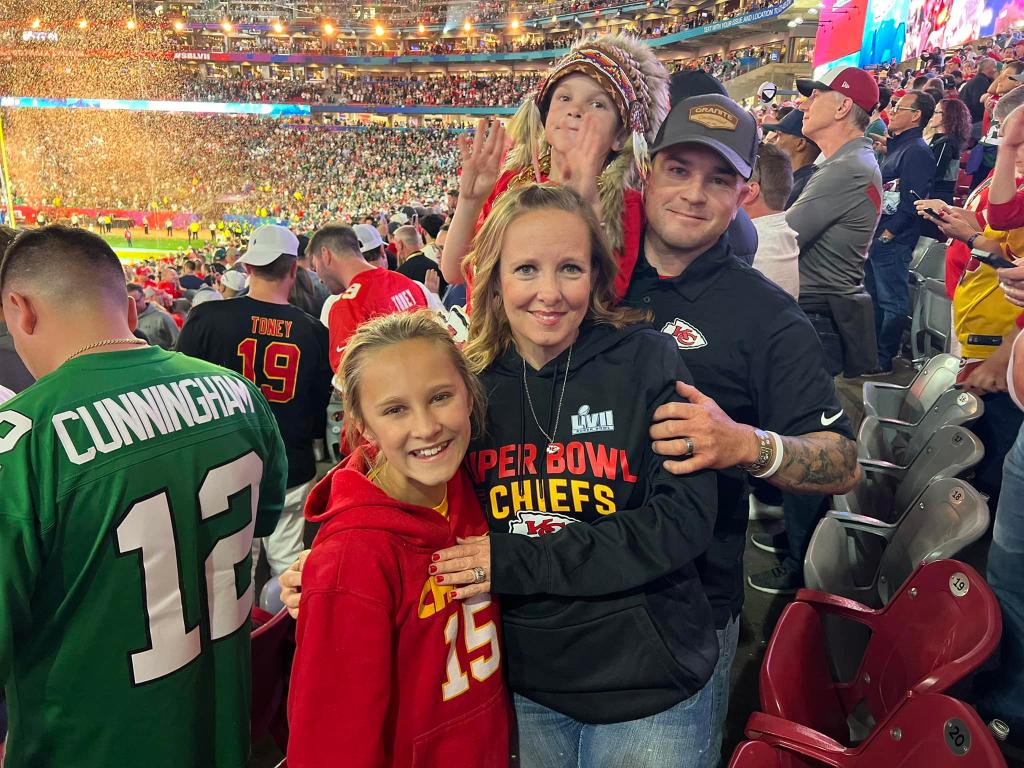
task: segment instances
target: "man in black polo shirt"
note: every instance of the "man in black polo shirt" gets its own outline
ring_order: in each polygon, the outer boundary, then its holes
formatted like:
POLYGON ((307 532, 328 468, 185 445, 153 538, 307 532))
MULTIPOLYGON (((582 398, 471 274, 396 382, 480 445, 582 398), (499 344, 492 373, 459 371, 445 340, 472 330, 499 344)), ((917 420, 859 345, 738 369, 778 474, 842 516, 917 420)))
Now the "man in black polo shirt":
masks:
POLYGON ((705 468, 718 468, 718 512, 713 543, 698 565, 719 629, 720 659, 705 691, 714 697, 705 766, 717 766, 728 699, 729 674, 738 638, 738 618, 743 602, 743 555, 748 515, 749 474, 791 493, 845 493, 860 475, 850 426, 837 399, 817 335, 797 303, 781 289, 736 258, 723 235, 745 199, 758 145, 756 126, 751 116, 726 96, 708 95, 684 99, 673 107, 652 147, 653 164, 645 195, 646 231, 626 299, 629 304, 652 311, 656 327, 674 337, 697 386, 678 385, 678 391, 691 402, 662 405, 651 430, 655 451, 669 458, 665 466, 682 474, 705 468))

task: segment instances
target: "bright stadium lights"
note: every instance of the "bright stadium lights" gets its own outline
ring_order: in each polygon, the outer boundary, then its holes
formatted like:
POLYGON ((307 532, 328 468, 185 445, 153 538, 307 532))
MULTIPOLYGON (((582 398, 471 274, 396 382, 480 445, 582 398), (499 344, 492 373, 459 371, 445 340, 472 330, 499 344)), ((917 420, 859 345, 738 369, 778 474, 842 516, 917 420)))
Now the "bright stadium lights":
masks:
POLYGON ((133 31, 136 29, 137 25, 136 21, 133 19, 127 19, 126 26, 129 31, 133 31))
POLYGON ((515 31, 519 29, 519 20, 516 18, 512 18, 510 26, 513 31, 515 31))
POLYGON ((284 25, 280 22, 275 22, 273 25, 273 31, 277 34, 282 34, 284 31, 284 25))
POLYGON ((796 26, 798 26, 804 23, 804 21, 801 16, 800 18, 798 15, 798 17, 794 19, 795 25, 796 26))
POLYGON ((375 33, 377 37, 383 37, 385 32, 383 25, 379 23, 375 25, 375 33))
POLYGON ((39 30, 41 25, 41 20, 37 17, 31 22, 30 26, 32 30, 39 30))
POLYGON ((810 8, 808 12, 812 15, 817 15, 818 13, 818 9, 813 7, 811 8, 810 8))
POLYGON ((334 34, 335 30, 334 26, 329 22, 325 22, 323 26, 323 30, 324 34, 330 36, 334 34))
POLYGON ((222 30, 226 33, 232 32, 233 27, 229 20, 224 20, 221 25, 222 30))
POLYGON ((463 30, 467 33, 471 32, 472 28, 472 26, 471 22, 467 19, 464 23, 463 26, 463 30))
POLYGON ((87 29, 88 25, 88 21, 86 19, 83 19, 79 20, 78 25, 77 25, 80 30, 84 30, 87 29))
POLYGON ((792 20, 788 22, 787 25, 790 28, 794 28, 796 25, 795 21, 792 20))
POLYGON ((418 26, 418 30, 419 34, 424 34, 426 30, 426 28, 424 24, 420 23, 418 26))
POLYGON ((173 27, 176 32, 181 32, 184 30, 185 26, 183 22, 178 20, 173 23, 173 27))

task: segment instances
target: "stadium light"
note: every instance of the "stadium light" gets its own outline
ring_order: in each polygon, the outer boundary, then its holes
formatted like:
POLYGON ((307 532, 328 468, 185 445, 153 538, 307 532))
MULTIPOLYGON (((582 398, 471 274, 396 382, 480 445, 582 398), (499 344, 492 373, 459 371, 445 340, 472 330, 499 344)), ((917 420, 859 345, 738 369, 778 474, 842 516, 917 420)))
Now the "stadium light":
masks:
POLYGON ((273 25, 273 29, 276 34, 282 34, 284 31, 284 26, 279 22, 275 22, 273 25))
POLYGON ((467 19, 464 23, 463 28, 466 33, 467 33, 471 32, 472 28, 472 26, 471 22, 467 19))
POLYGON ((88 21, 85 19, 81 19, 78 23, 78 28, 81 30, 85 30, 88 26, 88 21))
POLYGON ((510 26, 513 31, 515 31, 519 29, 519 20, 516 18, 512 18, 510 26))
POLYGON ((418 26, 418 31, 420 34, 424 34, 426 30, 425 25, 421 23, 418 26))
POLYGON ((329 22, 325 22, 323 26, 323 30, 324 34, 330 36, 334 34, 335 30, 334 26, 329 22))
POLYGON ((383 25, 379 23, 375 25, 375 33, 377 37, 383 37, 385 32, 383 25))
POLYGON ((38 30, 41 25, 41 20, 37 17, 32 21, 30 25, 32 30, 38 30))
POLYGON ((808 12, 812 15, 817 15, 818 13, 818 9, 813 7, 811 8, 810 8, 808 12))
POLYGON ((554 14, 551 18, 551 23, 553 24, 557 23, 557 16, 555 15, 554 14))
POLYGON ((173 23, 173 27, 176 32, 181 32, 184 30, 185 26, 183 22, 178 20, 173 23))
POLYGON ((222 30, 226 33, 232 32, 233 27, 229 20, 224 20, 221 25, 222 30))
POLYGON ((131 31, 135 30, 137 25, 135 19, 128 19, 126 23, 127 29, 131 31))
POLYGON ((794 19, 794 26, 798 26, 804 23, 804 21, 801 16, 800 18, 799 16, 794 19))

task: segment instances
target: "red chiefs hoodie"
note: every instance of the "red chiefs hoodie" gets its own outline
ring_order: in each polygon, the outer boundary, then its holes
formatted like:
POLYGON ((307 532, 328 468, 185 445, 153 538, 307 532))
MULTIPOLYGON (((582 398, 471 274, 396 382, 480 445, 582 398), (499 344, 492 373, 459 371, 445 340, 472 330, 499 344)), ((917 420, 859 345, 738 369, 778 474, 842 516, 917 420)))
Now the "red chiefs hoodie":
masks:
POLYGON ((508 768, 510 705, 503 681, 498 607, 486 594, 464 601, 450 599, 451 588, 435 584, 428 572, 432 552, 455 544, 457 536, 479 535, 488 531, 470 481, 462 469, 448 484, 448 519, 435 510, 394 501, 366 478, 363 456, 358 451, 316 485, 306 504, 306 519, 322 523, 305 566, 289 701, 290 736, 287 760, 289 768, 367 768, 380 766, 466 768, 508 768))

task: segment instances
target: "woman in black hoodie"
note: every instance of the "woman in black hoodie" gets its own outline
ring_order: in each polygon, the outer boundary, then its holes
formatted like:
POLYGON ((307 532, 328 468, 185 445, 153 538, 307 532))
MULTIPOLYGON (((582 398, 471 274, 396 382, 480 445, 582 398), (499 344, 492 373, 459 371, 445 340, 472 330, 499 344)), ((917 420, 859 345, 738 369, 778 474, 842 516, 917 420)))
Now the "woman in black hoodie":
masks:
POLYGON ((641 316, 613 306, 614 263, 593 212, 569 188, 534 184, 505 194, 475 239, 474 313, 466 353, 489 393, 487 432, 466 457, 492 532, 436 554, 431 571, 441 583, 455 585, 458 600, 488 590, 501 594, 510 686, 515 693, 522 766, 630 766, 649 768, 700 766, 709 734, 710 696, 700 694, 711 674, 718 652, 712 616, 693 563, 709 546, 716 507, 714 474, 671 475, 653 452, 647 432, 657 406, 678 398, 674 384, 691 379, 671 338, 639 323, 641 316))

